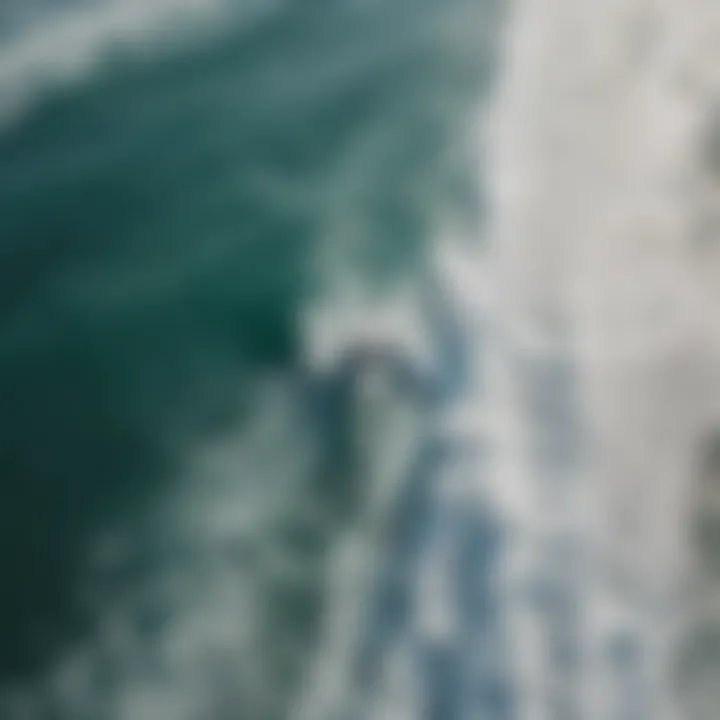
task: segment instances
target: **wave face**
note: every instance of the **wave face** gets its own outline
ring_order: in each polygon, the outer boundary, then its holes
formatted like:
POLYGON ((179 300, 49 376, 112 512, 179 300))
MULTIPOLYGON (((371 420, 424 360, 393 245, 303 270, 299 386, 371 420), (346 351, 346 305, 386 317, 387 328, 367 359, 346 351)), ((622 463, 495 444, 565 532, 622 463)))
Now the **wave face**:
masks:
MULTIPOLYGON (((333 310, 354 302, 350 284, 379 296, 416 273, 441 217, 471 221, 476 210, 475 168, 468 137, 477 98, 491 76, 488 45, 476 30, 494 24, 494 7, 464 0, 381 2, 195 2, 180 0, 3 4, 0 10, 0 452, 0 557, 5 591, 0 602, 0 716, 12 718, 133 719, 286 718, 318 641, 334 538, 352 526, 362 500, 352 407, 325 398, 307 358, 320 350, 303 321, 309 306, 333 310)), ((399 407, 381 412, 406 429, 409 444, 416 415, 399 407)), ((319 335, 331 337, 347 326, 343 312, 320 322, 319 335)), ((403 453, 392 449, 377 471, 391 477, 403 453)))

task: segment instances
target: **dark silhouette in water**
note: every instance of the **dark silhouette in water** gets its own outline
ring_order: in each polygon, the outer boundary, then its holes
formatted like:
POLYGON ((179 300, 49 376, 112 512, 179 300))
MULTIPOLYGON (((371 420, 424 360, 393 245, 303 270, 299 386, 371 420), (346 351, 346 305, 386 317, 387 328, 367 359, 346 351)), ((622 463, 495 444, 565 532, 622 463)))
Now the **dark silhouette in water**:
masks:
MULTIPOLYGON (((349 349, 317 391, 319 417, 328 427, 327 437, 342 433, 344 440, 333 439, 330 446, 336 451, 352 440, 352 429, 337 420, 351 417, 354 388, 365 372, 380 368, 389 376, 393 390, 413 398, 428 416, 431 426, 390 510, 371 596, 361 623, 350 680, 361 699, 353 717, 364 717, 364 701, 379 687, 389 653, 398 642, 410 639, 415 674, 419 681, 423 716, 429 720, 451 720, 462 717, 469 707, 496 719, 512 717, 512 698, 507 677, 502 673, 503 626, 494 572, 502 541, 502 528, 489 505, 447 502, 439 491, 446 474, 465 461, 481 459, 488 449, 443 431, 439 426, 440 417, 469 390, 478 338, 439 282, 433 278, 423 284, 422 311, 436 359, 432 367, 425 370, 391 343, 363 344, 349 349), (442 543, 451 547, 447 570, 450 611, 459 633, 450 639, 426 638, 416 627, 422 599, 418 581, 423 565, 442 543), (478 654, 494 655, 494 660, 478 660, 478 654)), ((354 485, 369 481, 359 473, 350 482, 354 485)), ((356 496, 347 506, 358 507, 356 496)))

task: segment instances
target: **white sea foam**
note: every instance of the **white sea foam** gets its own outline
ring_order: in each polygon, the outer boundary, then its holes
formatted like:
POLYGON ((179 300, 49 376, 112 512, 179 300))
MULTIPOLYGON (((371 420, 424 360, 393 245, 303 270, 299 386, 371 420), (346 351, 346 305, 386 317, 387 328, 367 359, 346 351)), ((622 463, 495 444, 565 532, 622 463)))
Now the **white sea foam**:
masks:
POLYGON ((230 0, 101 0, 46 14, 0 45, 0 124, 6 124, 19 116, 41 94, 56 87, 84 79, 98 68, 109 54, 119 50, 131 56, 161 53, 169 45, 184 41, 197 41, 205 30, 210 30, 231 13, 247 19, 272 9, 278 4, 268 0, 234 3, 230 0))
MULTIPOLYGON (((544 336, 547 345, 565 349, 576 369, 577 396, 587 447, 583 479, 587 492, 583 507, 590 508, 599 568, 591 600, 590 622, 602 640, 624 625, 640 628, 658 666, 646 668, 651 677, 655 717, 678 717, 668 695, 672 629, 679 623, 678 598, 690 567, 687 537, 698 443, 718 423, 718 344, 719 340, 717 178, 708 170, 707 132, 717 122, 720 10, 715 2, 701 0, 679 3, 660 0, 518 0, 509 28, 507 50, 490 132, 489 172, 493 223, 490 231, 501 293, 501 322, 511 337, 544 336)), ((613 688, 596 664, 597 687, 587 689, 585 705, 590 718, 610 719, 613 688)), ((517 495, 529 494, 537 479, 531 463, 522 461, 523 472, 507 478, 526 487, 517 495)), ((520 442, 506 457, 514 468, 527 451, 520 442)), ((530 701, 527 717, 551 717, 548 710, 530 701)), ((519 427, 533 425, 520 405, 514 418, 519 427)))

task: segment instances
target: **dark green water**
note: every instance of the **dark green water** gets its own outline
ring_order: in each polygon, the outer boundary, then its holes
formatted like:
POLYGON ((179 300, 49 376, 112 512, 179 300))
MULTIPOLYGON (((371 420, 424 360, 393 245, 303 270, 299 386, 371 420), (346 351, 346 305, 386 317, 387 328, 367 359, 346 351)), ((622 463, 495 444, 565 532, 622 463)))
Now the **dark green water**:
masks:
MULTIPOLYGON (((446 216, 468 218, 472 210, 474 161, 465 142, 470 114, 491 72, 479 28, 495 21, 496 10, 480 0, 403 0, 394 3, 306 0, 281 3, 251 22, 230 10, 211 34, 157 47, 118 50, 63 88, 45 90, 0 136, 0 561, 3 591, 0 597, 0 680, 33 679, 68 645, 92 632, 96 620, 80 591, 89 545, 108 529, 144 518, 171 491, 187 460, 187 451, 256 416, 255 382, 269 371, 291 376, 300 367, 298 314, 308 299, 324 294, 338 263, 380 288, 421 263, 423 246, 446 216)), ((13 37, 42 21, 42 10, 13 37)))

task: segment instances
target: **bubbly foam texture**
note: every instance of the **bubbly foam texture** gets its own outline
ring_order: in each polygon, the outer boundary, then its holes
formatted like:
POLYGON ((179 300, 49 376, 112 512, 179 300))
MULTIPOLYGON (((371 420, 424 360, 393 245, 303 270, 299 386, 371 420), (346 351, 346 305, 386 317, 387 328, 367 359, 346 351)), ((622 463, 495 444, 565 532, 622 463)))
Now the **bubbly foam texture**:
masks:
MULTIPOLYGON (((718 174, 710 162, 718 126, 720 8, 713 2, 550 0, 519 0, 509 27, 504 71, 492 117, 489 147, 493 217, 491 235, 507 333, 528 348, 527 338, 545 339, 534 344, 565 351, 576 369, 577 395, 587 445, 584 471, 585 507, 590 508, 597 565, 590 620, 602 636, 625 624, 641 626, 658 664, 648 670, 657 696, 654 717, 676 717, 672 700, 664 694, 672 655, 669 645, 688 605, 682 595, 692 562, 688 538, 698 444, 719 423, 718 343, 720 339, 718 283, 718 174)), ((598 718, 611 718, 610 690, 601 677, 590 702, 598 718)), ((533 470, 527 465, 518 482, 532 482, 533 470)))

